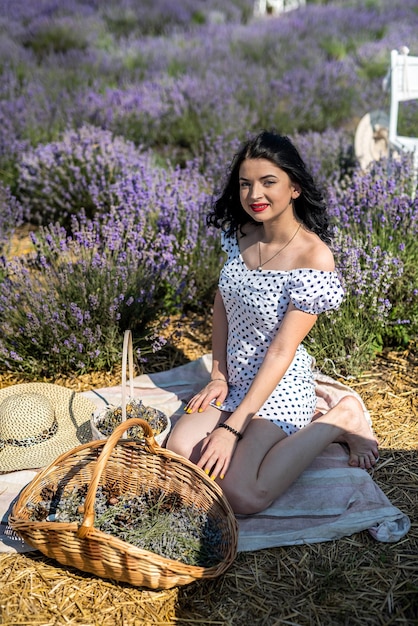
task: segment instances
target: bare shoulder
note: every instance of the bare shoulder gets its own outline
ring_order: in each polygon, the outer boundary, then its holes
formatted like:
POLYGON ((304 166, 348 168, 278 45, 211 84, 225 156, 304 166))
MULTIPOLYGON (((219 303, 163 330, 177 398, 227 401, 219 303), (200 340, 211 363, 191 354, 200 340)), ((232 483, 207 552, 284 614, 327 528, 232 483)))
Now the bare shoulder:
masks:
POLYGON ((335 271, 335 262, 333 254, 331 250, 326 243, 321 240, 318 235, 315 234, 306 230, 303 230, 299 248, 298 263, 299 267, 303 267, 327 271, 335 271))

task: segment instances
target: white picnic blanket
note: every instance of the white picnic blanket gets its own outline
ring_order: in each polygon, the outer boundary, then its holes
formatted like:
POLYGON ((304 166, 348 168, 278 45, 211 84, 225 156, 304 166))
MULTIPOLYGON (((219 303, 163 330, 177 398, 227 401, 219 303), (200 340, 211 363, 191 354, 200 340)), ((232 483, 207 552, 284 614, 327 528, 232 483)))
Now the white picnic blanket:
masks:
MULTIPOLYGON (((238 516, 239 534, 238 551, 251 551, 270 547, 329 541, 366 530, 378 541, 395 542, 402 538, 410 528, 410 519, 392 504, 367 471, 349 467, 347 451, 340 444, 331 444, 284 494, 277 499, 271 507, 258 514, 250 516, 238 516)), ((206 383, 210 376, 211 356, 206 355, 190 363, 164 372, 136 377, 133 382, 135 397, 140 397, 146 405, 161 409, 170 417, 173 425, 183 412, 185 402, 206 383)), ((21 471, 0 476, 0 552, 24 552, 32 549, 13 533, 6 524, 11 505, 19 492, 35 475, 35 471, 21 471)), ((319 410, 328 410, 344 395, 353 394, 362 402, 366 417, 370 422, 370 416, 359 395, 352 389, 319 372, 315 372, 319 410)), ((83 392, 99 409, 108 404, 121 404, 121 386, 116 386, 83 392)))

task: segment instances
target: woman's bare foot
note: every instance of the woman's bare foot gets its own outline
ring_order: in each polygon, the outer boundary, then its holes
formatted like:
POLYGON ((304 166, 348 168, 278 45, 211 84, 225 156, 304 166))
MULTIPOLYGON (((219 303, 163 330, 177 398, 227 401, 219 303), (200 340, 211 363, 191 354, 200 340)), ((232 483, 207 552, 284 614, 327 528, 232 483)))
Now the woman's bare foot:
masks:
POLYGON ((370 469, 375 465, 379 458, 378 447, 378 442, 369 424, 364 415, 363 407, 353 396, 346 396, 341 401, 342 409, 350 411, 349 425, 345 433, 341 436, 339 440, 347 444, 349 448, 349 459, 348 464, 353 467, 359 467, 363 469, 370 469))

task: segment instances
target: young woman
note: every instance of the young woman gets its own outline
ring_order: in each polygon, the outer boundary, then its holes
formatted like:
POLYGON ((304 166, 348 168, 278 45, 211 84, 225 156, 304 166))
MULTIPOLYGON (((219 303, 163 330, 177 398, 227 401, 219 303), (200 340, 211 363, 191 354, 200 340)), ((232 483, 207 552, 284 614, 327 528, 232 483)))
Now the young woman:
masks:
POLYGON ((343 297, 343 291, 335 269, 325 205, 297 150, 287 137, 265 131, 245 143, 233 161, 229 178, 207 221, 222 229, 223 247, 228 256, 221 273, 213 312, 213 365, 210 382, 190 400, 167 442, 168 448, 190 459, 218 481, 236 513, 251 514, 267 508, 312 462, 332 441, 346 442, 350 450, 349 465, 369 469, 375 464, 378 456, 377 442, 365 417, 361 404, 352 396, 347 396, 324 415, 316 412, 316 398, 311 358, 302 344, 321 312, 338 307, 343 297))

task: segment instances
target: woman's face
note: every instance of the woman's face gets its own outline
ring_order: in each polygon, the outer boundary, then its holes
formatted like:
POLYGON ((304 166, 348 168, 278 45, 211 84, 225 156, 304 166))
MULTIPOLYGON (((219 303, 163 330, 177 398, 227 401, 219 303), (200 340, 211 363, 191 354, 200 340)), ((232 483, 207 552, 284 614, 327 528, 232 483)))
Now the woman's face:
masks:
POLYGON ((239 183, 241 204, 246 213, 256 221, 268 221, 276 219, 289 210, 293 213, 292 201, 300 195, 299 187, 293 183, 287 173, 267 159, 245 159, 241 165, 239 172, 239 183))

